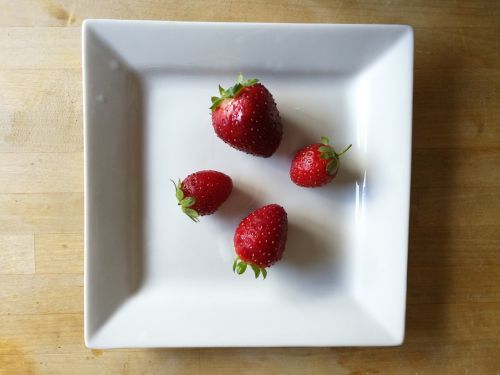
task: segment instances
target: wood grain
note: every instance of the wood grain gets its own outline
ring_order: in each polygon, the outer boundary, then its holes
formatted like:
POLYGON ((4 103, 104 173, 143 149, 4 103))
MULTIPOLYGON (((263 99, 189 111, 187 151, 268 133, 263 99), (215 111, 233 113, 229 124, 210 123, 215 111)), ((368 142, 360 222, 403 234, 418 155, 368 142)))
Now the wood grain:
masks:
POLYGON ((83 192, 83 175, 81 169, 83 162, 83 156, 81 152, 75 153, 3 153, 0 162, 0 194, 11 193, 30 193, 83 192))
MULTIPOLYGON (((3 22, 0 26, 0 47, 2 51, 0 55, 0 67, 6 74, 5 70, 23 70, 36 69, 39 73, 43 75, 45 70, 76 69, 81 70, 81 34, 79 28, 64 28, 42 27, 42 25, 34 27, 11 27, 5 28, 3 22)), ((61 90, 59 94, 66 94, 66 92, 61 90)), ((24 84, 28 84, 30 80, 26 80, 24 84)), ((47 75, 44 79, 51 79, 47 75)), ((77 82, 80 87, 82 82, 77 82)), ((36 91, 33 93, 37 94, 40 92, 36 91)), ((33 75, 38 75, 35 71, 33 75)))
POLYGON ((496 14, 497 4, 495 0, 485 1, 463 0, 459 1, 447 0, 436 2, 429 0, 421 0, 413 2, 377 0, 360 2, 354 1, 303 0, 290 2, 283 0, 271 2, 263 0, 248 1, 239 3, 230 0, 214 1, 209 4, 202 0, 193 0, 185 2, 179 2, 172 0, 135 0, 113 1, 31 0, 19 0, 13 3, 8 0, 1 0, 0 6, 3 10, 0 23, 7 26, 79 26, 84 18, 126 18, 170 20, 223 21, 300 22, 375 23, 390 23, 411 24, 415 26, 464 27, 480 27, 495 26, 498 21, 496 14))
POLYGON ((10 374, 288 374, 496 374, 500 373, 500 168, 500 1, 451 0, 435 1, 376 0, 366 1, 319 0, 235 1, 112 0, 106 1, 63 0, 0 0, 0 193, 0 374, 10 374), (415 61, 413 155, 408 284, 407 329, 404 345, 393 348, 313 348, 91 351, 84 347, 82 302, 83 232, 81 49, 81 24, 84 18, 118 18, 229 21, 359 23, 403 23, 415 27, 415 61))
POLYGON ((416 224, 421 227, 430 226, 438 226, 445 222, 456 230, 460 230, 462 226, 471 226, 476 227, 476 230, 481 230, 481 226, 491 226, 498 225, 500 208, 500 189, 493 187, 465 188, 452 186, 450 187, 428 188, 415 189, 416 203, 414 218, 416 224))
POLYGON ((200 371, 198 354, 196 350, 188 351, 155 351, 131 352, 109 351, 104 354, 102 351, 94 350, 87 353, 34 354, 17 354, 0 356, 0 374, 37 374, 66 375, 68 371, 68 364, 72 365, 71 374, 86 375, 90 373, 112 375, 143 374, 156 374, 203 375, 200 371))
POLYGON ((33 234, 0 234, 0 275, 12 274, 15 275, 34 274, 35 270, 35 255, 34 238, 33 234))
POLYGON ((2 228, 2 232, 9 233, 29 232, 34 233, 52 233, 81 232, 83 229, 83 193, 38 193, 26 194, 20 193, 18 194, 0 194, 0 228, 2 228))
POLYGON ((409 263, 412 267, 427 266, 436 266, 436 270, 448 266, 454 266, 467 265, 472 266, 495 265, 500 266, 500 257, 497 255, 500 248, 500 231, 498 225, 486 226, 481 226, 479 231, 477 226, 462 226, 459 228, 443 225, 439 226, 432 226, 420 227, 412 226, 410 233, 410 242, 409 263))
POLYGON ((83 276, 77 277, 73 275, 62 274, 40 275, 37 274, 33 275, 0 275, 0 298, 3 302, 0 306, 0 315, 25 314, 81 313, 83 304, 83 276))
MULTIPOLYGON (((16 69, 0 68, 0 117, 2 126, 0 128, 0 152, 28 152, 33 153, 82 152, 83 146, 83 141, 81 103, 81 74, 80 69, 64 69, 55 65, 55 61, 60 61, 58 55, 48 55, 55 60, 49 62, 50 69, 45 69, 33 63, 42 54, 47 52, 35 42, 35 48, 29 52, 34 58, 23 57, 24 60, 31 61, 32 66, 28 68, 20 67, 16 69)), ((18 56, 14 49, 0 54, 0 60, 5 56, 18 56)), ((59 40, 51 33, 41 33, 48 40, 59 40)), ((0 42, 6 34, 6 30, 0 28, 0 42)), ((32 38, 24 35, 16 36, 17 40, 22 40, 32 38)), ((29 41, 20 47, 30 50, 29 41)), ((74 42, 78 41, 77 34, 70 40, 74 42)), ((59 48, 64 50, 64 44, 59 48)))
POLYGON ((40 233, 35 235, 35 242, 36 254, 35 261, 37 274, 67 274, 65 273, 79 274, 83 273, 83 233, 40 233))
POLYGON ((461 188, 478 188, 486 186, 494 187, 496 186, 500 187, 500 174, 492 173, 500 163, 500 149, 486 148, 468 150, 464 152, 460 149, 451 149, 447 150, 439 149, 422 149, 414 149, 413 156, 412 185, 414 189, 423 188, 437 188, 453 186, 461 188), (435 178, 435 176, 446 176, 446 178, 435 178))

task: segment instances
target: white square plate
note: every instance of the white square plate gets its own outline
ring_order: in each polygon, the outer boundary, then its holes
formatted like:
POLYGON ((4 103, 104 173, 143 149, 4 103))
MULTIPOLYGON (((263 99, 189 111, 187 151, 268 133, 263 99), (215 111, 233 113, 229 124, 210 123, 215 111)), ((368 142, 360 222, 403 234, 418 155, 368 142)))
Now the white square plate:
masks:
POLYGON ((89 20, 83 25, 85 156, 85 338, 87 346, 97 348, 142 347, 291 346, 357 346, 402 344, 404 327, 410 176, 413 43, 413 32, 409 26, 389 25, 255 24, 89 20), (284 123, 284 138, 276 154, 267 159, 251 156, 230 148, 215 136, 208 107, 219 83, 226 87, 232 84, 239 71, 247 77, 258 77, 274 95, 284 123), (289 236, 284 259, 270 270, 267 280, 255 280, 251 272, 239 277, 230 270, 235 256, 231 240, 237 223, 253 209, 268 203, 280 203, 289 214, 289 236), (170 180, 204 169, 217 169, 232 176, 236 189, 220 211, 194 224, 178 210, 170 180), (338 150, 351 143, 354 147, 342 158, 340 174, 329 186, 316 189, 299 188, 289 180, 289 167, 294 150, 319 139, 322 134, 329 137, 338 150))

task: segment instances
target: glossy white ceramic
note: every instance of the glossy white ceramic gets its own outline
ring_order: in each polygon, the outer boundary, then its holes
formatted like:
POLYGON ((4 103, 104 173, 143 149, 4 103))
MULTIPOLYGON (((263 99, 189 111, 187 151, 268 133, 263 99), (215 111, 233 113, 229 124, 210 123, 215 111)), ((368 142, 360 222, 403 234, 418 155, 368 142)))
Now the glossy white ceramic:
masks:
POLYGON ((410 177, 413 46, 412 28, 397 25, 256 24, 86 20, 83 27, 85 155, 85 342, 92 348, 155 347, 284 346, 362 346, 402 344, 404 330, 410 177), (226 87, 233 84, 238 71, 249 77, 258 77, 274 95, 284 123, 284 138, 276 154, 267 159, 255 157, 234 150, 215 137, 208 108, 219 83, 226 87), (268 203, 280 203, 289 214, 289 237, 284 259, 270 270, 266 280, 255 280, 251 272, 239 277, 231 271, 233 259, 232 236, 237 223, 253 209, 268 203), (217 169, 232 176, 236 190, 217 213, 194 224, 178 210, 171 180, 201 169, 217 169), (289 165, 295 150, 317 140, 322 135, 329 136, 335 148, 340 149, 352 142, 353 148, 342 157, 340 173, 331 185, 316 189, 298 188, 289 179, 289 165))

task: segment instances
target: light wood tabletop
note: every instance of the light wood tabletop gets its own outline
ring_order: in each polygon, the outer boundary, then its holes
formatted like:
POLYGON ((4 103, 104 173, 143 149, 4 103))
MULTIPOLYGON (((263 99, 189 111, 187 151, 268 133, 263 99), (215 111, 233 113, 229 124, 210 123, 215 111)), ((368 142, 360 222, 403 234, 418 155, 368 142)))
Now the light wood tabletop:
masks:
POLYGON ((117 0, 0 0, 0 374, 318 374, 499 374, 500 363, 500 1, 449 0, 407 0, 337 1, 303 0, 285 1, 117 0), (83 343, 83 157, 82 126, 81 23, 86 18, 335 23, 392 23, 413 25, 415 32, 415 60, 413 154, 406 340, 400 348, 321 348, 150 350, 88 350, 83 343))

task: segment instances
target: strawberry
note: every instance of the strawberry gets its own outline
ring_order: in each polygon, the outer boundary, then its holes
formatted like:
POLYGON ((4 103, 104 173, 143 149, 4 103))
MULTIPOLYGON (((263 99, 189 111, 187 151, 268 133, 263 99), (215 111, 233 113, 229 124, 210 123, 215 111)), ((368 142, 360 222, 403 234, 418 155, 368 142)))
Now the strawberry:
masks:
POLYGON ((182 181, 179 179, 177 184, 173 181, 176 191, 176 197, 181 210, 191 219, 196 222, 199 221, 198 216, 209 215, 215 212, 228 198, 232 190, 233 186, 231 178, 225 174, 214 170, 205 170, 191 174, 182 181))
POLYGON ((284 251, 287 237, 288 224, 286 211, 280 206, 276 204, 269 204, 254 211, 241 221, 235 232, 234 239, 234 244, 237 257, 233 264, 233 271, 239 274, 243 274, 249 265, 253 270, 257 279, 261 273, 265 280, 267 273, 266 268, 271 266, 281 259, 284 251))
POLYGON ((267 157, 271 156, 279 146, 282 136, 282 126, 279 113, 273 97, 266 87, 259 83, 257 78, 244 81, 240 72, 234 86, 224 90, 219 84, 220 97, 212 97, 212 124, 218 137, 231 146, 241 151, 258 156, 267 157))
POLYGON ((328 183, 337 175, 339 167, 339 157, 346 152, 353 145, 350 145, 340 153, 336 153, 334 149, 329 144, 329 140, 325 137, 321 137, 321 143, 312 144, 297 151, 291 164, 290 175, 292 181, 299 186, 306 187, 317 187, 322 186, 328 183))

